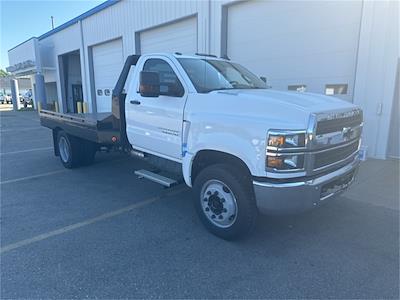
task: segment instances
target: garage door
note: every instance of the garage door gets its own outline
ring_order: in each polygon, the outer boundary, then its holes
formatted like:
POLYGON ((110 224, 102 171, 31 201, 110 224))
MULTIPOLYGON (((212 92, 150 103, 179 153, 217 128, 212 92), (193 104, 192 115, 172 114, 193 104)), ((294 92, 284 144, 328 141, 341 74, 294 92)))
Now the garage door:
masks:
POLYGON ((269 84, 274 88, 284 90, 294 90, 302 86, 308 91, 334 95, 350 101, 352 97, 359 35, 362 1, 253 1, 228 6, 227 17, 227 53, 230 58, 243 64, 261 76, 267 77, 269 84))
POLYGON ((189 54, 193 54, 197 52, 197 18, 193 17, 167 25, 144 31, 140 33, 140 43, 141 53, 168 52, 179 52, 189 54))
POLYGON ((94 83, 97 108, 97 112, 111 112, 111 97, 112 91, 117 81, 123 66, 123 59, 122 40, 120 39, 114 41, 105 43, 100 45, 94 46, 92 51, 93 57, 94 83))

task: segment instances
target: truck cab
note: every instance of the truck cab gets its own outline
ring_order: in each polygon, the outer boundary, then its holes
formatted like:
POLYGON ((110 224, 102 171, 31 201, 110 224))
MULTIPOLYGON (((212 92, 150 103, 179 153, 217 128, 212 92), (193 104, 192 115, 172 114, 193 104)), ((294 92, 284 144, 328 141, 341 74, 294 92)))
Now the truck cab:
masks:
MULTIPOLYGON (((358 153, 360 144, 363 121, 362 110, 348 102, 332 97, 310 93, 277 91, 267 88, 266 83, 244 67, 227 59, 206 55, 190 55, 160 53, 143 55, 128 59, 116 86, 113 101, 113 116, 120 121, 118 137, 132 152, 174 164, 188 186, 194 189, 194 205, 203 224, 213 233, 225 239, 231 239, 245 235, 254 225, 258 213, 269 214, 297 213, 319 206, 345 190, 353 181, 359 165, 358 153), (127 94, 123 92, 122 86, 127 86, 127 94)), ((59 132, 54 133, 55 124, 52 125, 56 152, 60 153, 57 144, 59 132)), ((96 145, 101 144, 100 140, 91 140, 96 145)), ((82 136, 75 130, 74 134, 82 136)))

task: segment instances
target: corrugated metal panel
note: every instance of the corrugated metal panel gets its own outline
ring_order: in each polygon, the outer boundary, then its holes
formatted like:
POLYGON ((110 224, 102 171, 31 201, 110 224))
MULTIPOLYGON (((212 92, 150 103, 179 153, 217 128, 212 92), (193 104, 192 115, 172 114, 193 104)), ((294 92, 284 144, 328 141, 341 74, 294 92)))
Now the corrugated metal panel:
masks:
POLYGON ((288 85, 303 84, 307 85, 307 91, 325 94, 325 84, 348 84, 348 93, 344 95, 335 95, 351 102, 353 88, 361 13, 362 1, 344 2, 337 1, 327 2, 291 1, 261 1, 259 2, 248 2, 232 5, 228 10, 228 33, 227 42, 228 56, 262 75, 267 77, 273 88, 288 90, 288 85))
POLYGON ((140 33, 140 39, 141 53, 174 52, 193 54, 197 51, 197 20, 196 16, 191 18, 187 19, 145 31, 140 33))
POLYGON ((111 94, 122 69, 124 60, 123 62, 122 40, 118 39, 113 41, 98 45, 93 47, 93 57, 94 81, 96 94, 97 112, 111 112, 111 94))

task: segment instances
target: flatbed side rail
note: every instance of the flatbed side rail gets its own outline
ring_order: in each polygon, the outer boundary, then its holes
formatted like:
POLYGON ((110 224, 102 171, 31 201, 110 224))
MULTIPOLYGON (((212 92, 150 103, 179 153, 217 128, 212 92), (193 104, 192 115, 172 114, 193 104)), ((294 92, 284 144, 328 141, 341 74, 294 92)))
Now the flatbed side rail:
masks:
POLYGON ((39 115, 42 119, 42 117, 60 121, 65 121, 83 125, 97 126, 97 121, 94 121, 86 118, 82 116, 82 117, 74 115, 65 114, 51 111, 47 110, 40 110, 39 115))

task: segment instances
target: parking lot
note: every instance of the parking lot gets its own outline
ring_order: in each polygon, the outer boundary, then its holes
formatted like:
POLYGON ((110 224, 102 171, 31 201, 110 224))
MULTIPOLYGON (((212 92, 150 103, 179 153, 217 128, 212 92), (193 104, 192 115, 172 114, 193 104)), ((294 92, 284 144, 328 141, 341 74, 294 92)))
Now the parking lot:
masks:
POLYGON ((218 239, 207 232, 200 223, 193 208, 191 191, 183 185, 168 189, 136 177, 133 170, 145 167, 145 163, 116 153, 98 153, 95 165, 72 170, 64 169, 52 150, 51 130, 41 127, 36 112, 10 112, 0 112, 1 121, 1 298, 279 298, 399 298, 399 160, 369 160, 362 164, 357 180, 351 189, 337 199, 316 210, 299 215, 280 217, 261 217, 253 234, 245 240, 230 242, 218 239))

